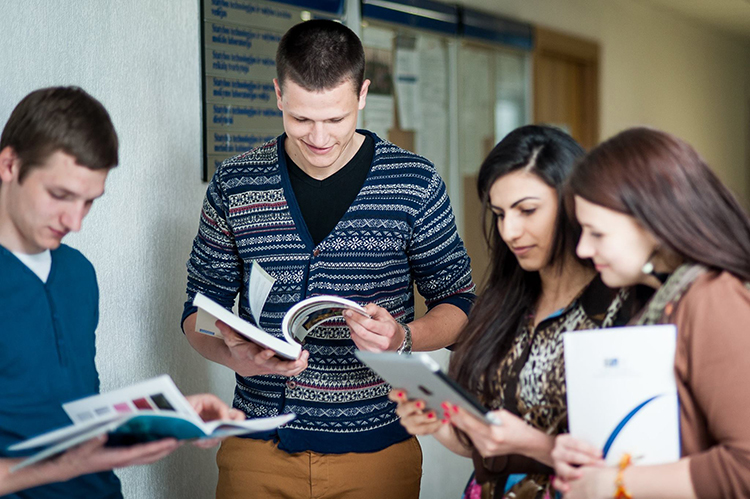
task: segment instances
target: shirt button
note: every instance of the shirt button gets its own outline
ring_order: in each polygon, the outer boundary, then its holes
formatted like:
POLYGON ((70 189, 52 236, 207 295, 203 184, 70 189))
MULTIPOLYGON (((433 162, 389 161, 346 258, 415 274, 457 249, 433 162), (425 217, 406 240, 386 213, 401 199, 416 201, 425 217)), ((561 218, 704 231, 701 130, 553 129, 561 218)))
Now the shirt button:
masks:
POLYGON ((296 382, 292 380, 288 380, 286 383, 287 388, 291 390, 295 389, 297 387, 297 383, 296 382))
POLYGON ((313 256, 315 257, 319 256, 320 252, 320 250, 319 249, 315 249, 313 252, 313 256))

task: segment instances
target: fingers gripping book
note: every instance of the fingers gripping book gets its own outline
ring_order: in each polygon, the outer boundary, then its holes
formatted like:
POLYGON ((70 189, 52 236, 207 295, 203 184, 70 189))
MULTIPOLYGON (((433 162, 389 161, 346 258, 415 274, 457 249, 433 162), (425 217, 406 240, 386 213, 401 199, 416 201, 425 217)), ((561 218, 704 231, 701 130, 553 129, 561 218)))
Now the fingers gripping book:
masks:
MULTIPOLYGON (((351 310, 368 317, 369 316, 363 307, 353 301, 336 296, 324 295, 311 297, 301 301, 289 309, 282 320, 282 338, 278 338, 236 315, 201 293, 196 293, 193 303, 198 309, 196 324, 196 332, 219 338, 223 338, 215 323, 217 319, 231 327, 248 340, 275 351, 278 356, 292 360, 297 358, 301 352, 302 344, 309 333, 318 326, 332 319, 343 317, 345 310, 351 310)), ((254 261, 251 268, 248 299, 252 316, 257 324, 275 279, 262 269, 260 265, 254 261)))

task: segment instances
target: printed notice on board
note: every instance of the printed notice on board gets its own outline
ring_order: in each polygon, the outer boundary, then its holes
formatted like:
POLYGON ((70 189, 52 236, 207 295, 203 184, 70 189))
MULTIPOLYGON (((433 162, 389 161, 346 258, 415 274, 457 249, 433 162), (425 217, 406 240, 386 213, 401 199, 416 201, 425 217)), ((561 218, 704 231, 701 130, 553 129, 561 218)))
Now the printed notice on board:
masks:
MULTIPOLYGON (((209 180, 216 168, 225 159, 242 153, 278 136, 283 132, 282 115, 277 106, 273 80, 276 76, 275 53, 282 36, 288 29, 302 20, 303 9, 276 2, 260 0, 203 0, 203 88, 204 180, 209 180)), ((313 16, 332 18, 329 14, 312 11, 313 16)))

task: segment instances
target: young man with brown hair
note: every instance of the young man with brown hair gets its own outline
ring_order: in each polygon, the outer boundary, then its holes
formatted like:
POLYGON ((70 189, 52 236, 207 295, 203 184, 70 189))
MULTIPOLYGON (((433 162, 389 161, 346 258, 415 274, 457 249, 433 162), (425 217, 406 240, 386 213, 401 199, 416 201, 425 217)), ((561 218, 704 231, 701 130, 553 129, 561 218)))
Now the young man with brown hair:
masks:
POLYGON ((385 141, 369 131, 356 129, 358 112, 365 107, 369 81, 364 79, 364 52, 358 36, 338 22, 317 20, 294 25, 282 38, 277 53, 276 103, 283 114, 284 135, 223 163, 209 185, 198 232, 188 264, 188 298, 183 316, 183 328, 192 346, 205 357, 236 371, 235 407, 252 417, 294 412, 298 418, 276 432, 225 441, 218 454, 219 474, 217 497, 417 498, 421 474, 421 448, 402 428, 387 395, 390 387, 355 357, 355 350, 387 351, 434 350, 454 343, 474 297, 468 257, 458 235, 443 181, 428 160, 385 141), (222 326, 223 342, 195 332, 195 309, 190 302, 197 291, 230 308, 239 292, 241 316, 251 319, 247 285, 253 260, 276 279, 259 321, 262 328, 279 336, 282 317, 291 306, 310 295, 334 294, 364 304, 372 319, 354 317, 317 327, 307 338, 302 354, 294 361, 284 361, 222 326), (424 317, 414 320, 414 282, 430 309, 424 317))
MULTIPOLYGON (((80 252, 60 242, 70 232, 78 232, 94 201, 103 194, 107 173, 118 164, 118 139, 108 114, 102 104, 78 87, 56 87, 33 91, 15 107, 0 137, 0 329, 0 496, 15 499, 36 499, 70 497, 106 499, 122 497, 119 481, 111 469, 154 462, 175 450, 179 445, 173 438, 119 449, 105 447, 106 437, 95 438, 55 458, 9 473, 9 469, 23 459, 6 451, 7 446, 71 423, 60 404, 99 392, 99 378, 95 363, 95 331, 98 320, 98 288, 94 268, 80 252)), ((236 417, 220 399, 207 394, 188 397, 195 408, 203 414, 221 418, 236 417)))

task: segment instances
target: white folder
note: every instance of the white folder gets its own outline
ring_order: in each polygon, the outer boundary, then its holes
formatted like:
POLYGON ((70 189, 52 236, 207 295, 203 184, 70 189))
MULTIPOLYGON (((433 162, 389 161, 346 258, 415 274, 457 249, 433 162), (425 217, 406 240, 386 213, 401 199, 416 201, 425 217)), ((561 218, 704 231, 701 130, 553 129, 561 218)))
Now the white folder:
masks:
POLYGON ((608 464, 616 465, 624 453, 629 453, 641 464, 657 464, 673 462, 680 458, 679 409, 674 371, 674 359, 677 333, 675 325, 658 325, 567 332, 563 335, 566 376, 569 428, 571 435, 603 449, 608 464))

